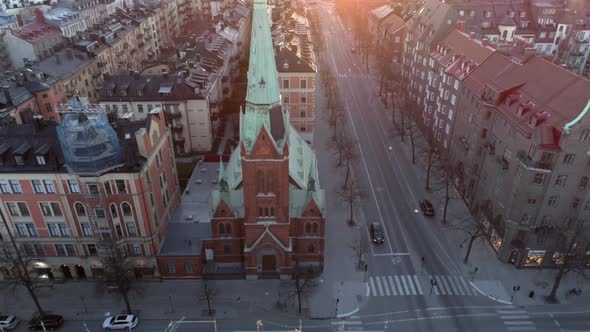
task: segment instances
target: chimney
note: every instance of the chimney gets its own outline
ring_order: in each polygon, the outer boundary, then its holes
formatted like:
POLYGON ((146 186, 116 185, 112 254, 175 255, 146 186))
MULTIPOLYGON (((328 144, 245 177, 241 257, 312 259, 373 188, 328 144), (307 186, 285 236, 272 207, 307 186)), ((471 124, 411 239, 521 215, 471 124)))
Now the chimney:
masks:
POLYGON ((43 12, 38 8, 37 7, 34 11, 36 19, 37 22, 41 23, 45 23, 45 18, 44 20, 43 12))
POLYGON ((469 35, 470 39, 475 39, 476 37, 476 33, 474 32, 470 32, 469 35))
POLYGON ((13 105, 13 103, 12 98, 9 91, 10 86, 2 86, 2 89, 6 100, 6 104, 9 105, 13 105))
POLYGON ((536 49, 534 48, 528 47, 524 49, 524 57, 523 61, 525 62, 536 55, 536 49))
POLYGON ((465 32, 465 28, 466 22, 464 21, 457 21, 456 24, 456 28, 458 31, 465 32))
POLYGON ((482 46, 491 46, 488 38, 482 38, 481 42, 482 46))
POLYGON ((16 15, 17 23, 19 27, 22 27, 24 24, 22 16, 19 14, 20 15, 16 15))

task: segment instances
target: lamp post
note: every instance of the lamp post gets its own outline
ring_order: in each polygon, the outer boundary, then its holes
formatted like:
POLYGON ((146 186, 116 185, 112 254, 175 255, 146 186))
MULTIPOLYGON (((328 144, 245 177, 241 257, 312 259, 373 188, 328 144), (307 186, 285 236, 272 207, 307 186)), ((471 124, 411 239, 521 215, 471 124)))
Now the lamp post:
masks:
POLYGON ((364 281, 366 284, 367 280, 367 276, 368 266, 369 265, 365 264, 364 269, 364 281))
POLYGON ((336 301, 336 305, 335 316, 338 317, 338 310, 339 298, 337 298, 336 301))

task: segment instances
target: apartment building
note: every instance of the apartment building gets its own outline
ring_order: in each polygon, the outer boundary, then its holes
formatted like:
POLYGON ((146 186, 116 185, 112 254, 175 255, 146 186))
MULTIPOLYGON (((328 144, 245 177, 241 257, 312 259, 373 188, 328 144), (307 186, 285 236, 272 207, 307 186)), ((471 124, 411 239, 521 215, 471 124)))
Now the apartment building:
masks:
POLYGON ((451 131, 458 104, 458 99, 464 78, 496 50, 486 41, 479 41, 475 39, 475 33, 468 35, 458 30, 454 30, 440 41, 431 52, 427 60, 425 74, 427 81, 420 114, 421 124, 432 139, 431 143, 441 147, 446 151, 451 140, 451 131))
POLYGON ((35 9, 35 21, 18 28, 18 29, 7 32, 3 39, 4 43, 6 44, 13 67, 18 68, 24 67, 25 63, 25 59, 32 61, 39 61, 47 58, 53 55, 56 49, 63 45, 63 35, 60 29, 46 22, 43 14, 40 9, 35 9))
MULTIPOLYGON (((145 120, 134 122, 124 121, 109 125, 105 114, 85 102, 83 98, 74 97, 69 106, 63 110, 67 112, 61 126, 37 121, 31 124, 0 128, 0 159, 0 211, 8 221, 8 229, 0 227, 1 238, 7 241, 9 232, 13 235, 26 256, 32 258, 37 274, 51 278, 72 279, 100 278, 105 271, 101 256, 101 239, 115 239, 117 247, 128 255, 136 276, 158 275, 157 265, 153 256, 159 249, 171 212, 178 202, 179 192, 174 156, 171 150, 171 132, 167 127, 161 110, 153 110, 145 120), (86 136, 79 134, 89 130, 98 135, 86 136), (89 163, 88 152, 93 157, 89 163)), ((4 265, 1 273, 10 273, 4 265)))
POLYGON ((180 80, 174 75, 170 74, 140 76, 134 73, 133 74, 110 76, 106 77, 99 96, 100 103, 107 111, 119 114, 119 118, 128 118, 134 120, 145 119, 152 110, 159 108, 163 110, 171 127, 172 133, 171 138, 174 148, 174 153, 182 155, 189 153, 210 151, 213 141, 213 129, 211 119, 211 112, 207 95, 202 93, 200 89, 188 80, 180 80))
POLYGON ((57 7, 49 10, 44 13, 45 22, 58 28, 61 30, 63 36, 70 39, 78 34, 76 33, 86 30, 87 26, 86 21, 79 11, 71 8, 65 7, 57 7))
POLYGON ((587 222, 590 211, 590 197, 588 186, 590 163, 588 152, 590 137, 590 121, 585 115, 590 109, 590 81, 537 57, 518 58, 495 51, 465 78, 458 97, 458 104, 450 155, 456 175, 455 181, 478 220, 483 223, 490 241, 499 258, 518 267, 529 268, 553 267, 560 264, 562 255, 557 248, 559 243, 564 243, 564 233, 555 230, 566 228, 571 231, 579 223, 587 222))

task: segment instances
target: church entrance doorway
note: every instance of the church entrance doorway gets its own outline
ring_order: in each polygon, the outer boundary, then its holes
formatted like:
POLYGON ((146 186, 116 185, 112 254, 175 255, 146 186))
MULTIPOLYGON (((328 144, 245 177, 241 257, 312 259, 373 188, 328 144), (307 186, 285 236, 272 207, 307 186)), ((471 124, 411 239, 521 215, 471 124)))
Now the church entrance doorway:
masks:
POLYGON ((277 263, 275 255, 264 255, 262 258, 262 268, 263 272, 276 272, 276 263, 277 263))

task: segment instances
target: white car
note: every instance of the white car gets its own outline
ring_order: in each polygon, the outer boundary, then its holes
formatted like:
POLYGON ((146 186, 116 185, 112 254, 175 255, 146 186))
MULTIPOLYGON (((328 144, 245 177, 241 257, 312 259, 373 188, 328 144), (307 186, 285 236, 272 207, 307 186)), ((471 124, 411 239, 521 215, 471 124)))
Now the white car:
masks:
POLYGON ((0 326, 2 330, 9 330, 13 329, 18 325, 19 321, 14 315, 0 315, 0 326))
POLYGON ((138 318, 133 315, 120 315, 116 316, 113 316, 106 318, 102 325, 103 329, 107 330, 107 331, 111 330, 122 329, 130 329, 136 327, 138 323, 138 318))

